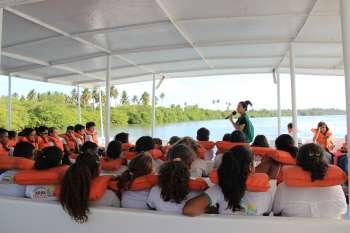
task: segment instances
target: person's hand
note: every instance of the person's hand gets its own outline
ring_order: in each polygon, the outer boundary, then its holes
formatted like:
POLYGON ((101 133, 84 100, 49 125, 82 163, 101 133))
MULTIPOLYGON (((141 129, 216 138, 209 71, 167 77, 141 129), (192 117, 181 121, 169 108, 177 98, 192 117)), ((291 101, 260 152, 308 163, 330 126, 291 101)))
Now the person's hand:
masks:
POLYGON ((233 116, 234 115, 230 114, 229 119, 231 121, 233 121, 233 116))

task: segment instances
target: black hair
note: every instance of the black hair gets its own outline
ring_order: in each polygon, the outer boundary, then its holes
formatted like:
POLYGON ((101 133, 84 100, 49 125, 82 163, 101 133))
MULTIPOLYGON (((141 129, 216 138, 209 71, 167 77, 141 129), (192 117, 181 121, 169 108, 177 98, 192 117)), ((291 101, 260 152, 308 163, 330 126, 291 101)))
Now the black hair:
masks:
POLYGON ((170 149, 167 154, 167 160, 171 161, 177 158, 181 159, 181 160, 189 169, 196 156, 196 154, 193 149, 186 145, 182 144, 177 144, 170 148, 170 149))
POLYGON ((162 140, 159 138, 153 138, 153 141, 155 145, 162 146, 162 140))
POLYGON ((329 130, 329 127, 328 126, 325 122, 321 121, 320 123, 319 121, 317 128, 319 128, 323 126, 327 127, 326 128, 326 134, 329 130))
POLYGON ((89 197, 92 179, 99 175, 99 166, 95 158, 89 154, 85 154, 84 156, 79 156, 74 164, 72 164, 65 174, 62 180, 61 189, 59 199, 61 205, 64 210, 70 215, 72 219, 79 223, 83 223, 88 220, 89 206, 89 197))
POLYGON ((72 126, 68 126, 66 129, 66 131, 69 131, 70 130, 74 131, 74 127, 72 126))
POLYGON ((19 134, 19 136, 27 137, 30 136, 31 133, 35 131, 33 128, 24 128, 19 134))
POLYGON ((174 161, 169 161, 165 163, 160 167, 159 174, 159 182, 158 184, 161 192, 160 195, 162 199, 166 202, 174 202, 179 204, 186 198, 190 191, 188 184, 190 177, 189 167, 188 167, 181 161, 176 161, 172 160, 174 161))
POLYGON ((26 142, 19 142, 15 145, 13 153, 14 158, 15 157, 22 157, 30 159, 33 157, 33 152, 35 148, 32 143, 26 142))
POLYGON ((42 170, 47 169, 58 166, 61 164, 62 158, 62 152, 59 148, 55 146, 50 146, 52 147, 47 147, 43 148, 40 152, 40 150, 36 152, 35 159, 34 168, 38 170, 42 170))
POLYGON ((298 148, 294 146, 294 139, 288 134, 281 134, 281 135, 277 137, 275 141, 275 145, 276 149, 288 152, 293 156, 291 157, 295 158, 296 157, 298 152, 298 148))
POLYGON ((246 181, 251 171, 252 163, 252 154, 250 150, 242 146, 237 146, 226 152, 225 152, 222 158, 222 162, 217 171, 218 177, 218 184, 221 189, 225 199, 228 203, 227 208, 233 211, 241 210, 240 202, 244 195, 246 190, 246 181))
POLYGON ((77 132, 81 131, 82 130, 86 128, 84 126, 80 124, 76 124, 74 127, 74 131, 77 132))
POLYGON ((135 146, 135 151, 139 153, 142 152, 148 151, 154 149, 154 142, 152 137, 148 136, 142 136, 136 141, 135 146))
POLYGON ((292 129, 293 127, 293 123, 291 121, 289 124, 288 122, 287 128, 292 129))
POLYGON ((226 135, 225 133, 222 139, 222 141, 231 141, 231 134, 230 133, 226 133, 226 135))
POLYGON ((97 125, 93 122, 87 122, 86 125, 86 129, 88 129, 92 127, 95 127, 97 125))
POLYGON ((96 143, 89 141, 88 141, 84 143, 81 148, 81 153, 91 153, 89 152, 93 151, 97 150, 98 146, 96 143))
POLYGON ((121 142, 117 141, 111 141, 108 145, 106 153, 106 157, 109 159, 116 159, 120 158, 120 155, 122 151, 122 146, 121 142))
POLYGON ((8 130, 4 129, 5 128, 0 128, 0 135, 2 135, 8 133, 8 130))
POLYGON ((117 178, 118 184, 118 188, 121 190, 129 190, 134 180, 139 177, 150 174, 151 173, 153 169, 152 164, 153 164, 153 160, 151 156, 146 152, 144 152, 139 154, 131 160, 128 166, 128 169, 124 172, 118 177, 117 178))
POLYGON ((181 139, 179 138, 181 137, 176 136, 172 136, 169 140, 168 144, 169 142, 169 145, 173 145, 174 144, 181 139))
POLYGON ((242 131, 238 130, 234 130, 231 134, 230 140, 231 142, 242 143, 246 142, 245 134, 242 131))
POLYGON ((40 126, 36 128, 36 133, 39 135, 41 135, 43 132, 48 131, 48 127, 44 126, 40 126))
POLYGON ((129 134, 124 132, 120 132, 122 133, 118 133, 117 136, 116 134, 114 140, 116 141, 120 141, 122 143, 129 143, 129 134))
POLYGON ((311 173, 311 179, 312 181, 325 179, 323 178, 325 177, 328 167, 328 166, 324 159, 324 150, 318 145, 314 143, 310 143, 304 145, 300 147, 297 157, 297 165, 301 167, 302 169, 311 173))
POLYGON ((48 135, 51 136, 56 129, 55 127, 52 127, 48 128, 48 135))
POLYGON ((17 134, 17 133, 18 132, 14 131, 10 130, 12 131, 8 131, 8 135, 9 139, 13 139, 16 138, 17 134))
POLYGON ((248 108, 248 105, 252 106, 252 103, 248 100, 244 101, 240 101, 239 103, 247 112, 248 108))
POLYGON ((208 141, 209 139, 210 131, 206 128, 203 127, 197 130, 197 137, 196 137, 198 141, 208 141))
POLYGON ((260 147, 269 147, 269 144, 267 139, 265 135, 257 135, 254 140, 251 146, 260 147))
POLYGON ((180 139, 180 140, 176 142, 173 146, 175 145, 179 145, 180 144, 185 145, 192 149, 195 153, 197 153, 199 148, 200 148, 200 145, 192 138, 187 136, 180 139))

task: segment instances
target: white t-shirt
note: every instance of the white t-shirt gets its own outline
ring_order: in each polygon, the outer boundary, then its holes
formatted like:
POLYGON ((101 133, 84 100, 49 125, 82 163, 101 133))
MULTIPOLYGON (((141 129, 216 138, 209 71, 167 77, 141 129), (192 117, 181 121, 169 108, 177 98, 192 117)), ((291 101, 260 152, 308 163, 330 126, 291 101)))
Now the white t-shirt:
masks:
POLYGON ((214 161, 214 168, 219 168, 220 164, 221 165, 223 154, 217 154, 214 161))
POLYGON ((141 191, 126 191, 122 193, 121 207, 125 208, 142 209, 149 209, 146 203, 148 195, 150 190, 145 190, 141 191))
POLYGON ((120 201, 118 197, 114 192, 110 190, 106 190, 102 197, 98 200, 90 203, 91 206, 107 206, 120 207, 120 201))
POLYGON ((45 201, 52 201, 57 200, 57 197, 54 196, 55 185, 27 185, 25 191, 25 197, 36 200, 45 201))
POLYGON ((18 171, 19 170, 10 170, 6 171, 0 175, 0 195, 3 196, 22 197, 26 196, 25 195, 25 190, 26 186, 24 185, 20 185, 14 184, 13 178, 18 171))
POLYGON ((103 170, 101 170, 101 175, 113 175, 117 177, 121 175, 122 173, 128 169, 128 167, 124 165, 122 165, 117 171, 103 170))
POLYGON ((87 141, 94 142, 93 139, 92 135, 86 134, 85 137, 85 143, 87 141))
POLYGON ((160 159, 155 159, 153 160, 154 164, 154 170, 158 173, 161 166, 162 165, 164 164, 164 161, 160 159))
POLYGON ((314 187, 306 188, 288 187, 286 184, 282 183, 278 186, 276 193, 273 207, 273 211, 276 215, 281 213, 283 216, 304 217, 320 217, 337 219, 338 218, 347 211, 347 206, 346 201, 343 190, 340 185, 327 187, 314 187))
POLYGON ((197 192, 190 192, 187 196, 181 203, 177 203, 168 201, 167 202, 162 199, 161 195, 161 191, 159 187, 160 186, 156 186, 151 189, 151 190, 147 199, 147 205, 151 208, 160 211, 175 213, 182 213, 182 211, 183 207, 187 200, 191 199, 199 195, 201 193, 197 192))
POLYGON ((274 194, 276 190, 276 180, 270 180, 270 189, 266 192, 252 192, 246 191, 242 199, 240 204, 243 209, 240 211, 234 212, 233 213, 231 209, 227 209, 228 203, 225 199, 220 187, 217 185, 214 186, 205 191, 205 193, 209 199, 210 205, 215 206, 217 203, 219 206, 219 214, 232 214, 255 215, 262 215, 271 211, 274 197, 274 194))
POLYGON ((205 155, 204 159, 207 160, 212 160, 214 156, 214 150, 213 149, 209 149, 211 150, 207 150, 205 153, 205 155))
POLYGON ((204 176, 205 177, 209 175, 210 171, 213 166, 212 167, 213 162, 211 161, 205 160, 199 159, 201 158, 197 158, 192 162, 191 167, 190 174, 191 172, 191 177, 200 177, 204 176))

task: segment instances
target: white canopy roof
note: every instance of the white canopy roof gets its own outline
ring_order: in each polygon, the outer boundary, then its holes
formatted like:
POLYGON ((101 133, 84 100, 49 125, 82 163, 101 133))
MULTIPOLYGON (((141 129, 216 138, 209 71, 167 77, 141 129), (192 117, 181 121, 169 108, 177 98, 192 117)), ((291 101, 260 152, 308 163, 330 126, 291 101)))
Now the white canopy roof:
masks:
POLYGON ((281 72, 289 72, 288 49, 292 41, 294 46, 296 72, 300 74, 331 75, 344 75, 343 66, 341 36, 340 9, 339 0, 184 0, 50 0, 44 1, 8 0, 12 4, 27 3, 4 8, 2 44, 2 73, 30 79, 70 85, 79 85, 89 87, 104 85, 106 76, 106 56, 111 54, 112 84, 126 83, 151 80, 153 74, 163 74, 168 78, 191 77, 230 74, 267 73, 278 67, 281 72))

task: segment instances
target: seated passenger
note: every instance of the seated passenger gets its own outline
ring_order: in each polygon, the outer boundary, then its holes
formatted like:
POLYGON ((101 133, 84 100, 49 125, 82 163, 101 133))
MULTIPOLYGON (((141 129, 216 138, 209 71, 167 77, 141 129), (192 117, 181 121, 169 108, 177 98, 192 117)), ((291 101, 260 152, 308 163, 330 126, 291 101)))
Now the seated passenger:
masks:
POLYGON ((48 133, 49 139, 55 144, 53 145, 59 148, 63 151, 64 151, 64 147, 60 137, 58 136, 57 129, 55 127, 52 127, 48 128, 48 133))
POLYGON ((17 133, 16 131, 8 131, 8 139, 9 137, 8 147, 13 148, 14 148, 18 140, 17 133))
POLYGON ((120 141, 118 142, 122 143, 122 149, 123 151, 127 151, 131 150, 134 146, 133 144, 129 143, 129 134, 124 132, 122 132, 115 135, 114 140, 116 141, 120 141))
POLYGON ((205 155, 204 159, 207 160, 212 160, 214 155, 214 151, 213 148, 215 145, 214 143, 209 141, 210 131, 206 128, 203 127, 197 130, 197 139, 199 144, 206 149, 205 155), (206 147, 207 145, 207 149, 206 147), (213 145, 210 145, 211 144, 213 145))
MULTIPOLYGON (((148 152, 151 150, 156 149, 155 146, 155 144, 153 138, 149 136, 142 136, 136 141, 135 146, 135 150, 137 154, 144 152, 148 152)), ((161 158, 155 159, 154 160, 155 171, 158 171, 159 167, 165 162, 160 159, 161 158)))
POLYGON ((69 155, 73 154, 78 153, 78 147, 77 140, 74 135, 74 127, 72 126, 68 126, 65 134, 61 134, 60 137, 61 137, 64 148, 64 151, 69 155))
POLYGON ((251 145, 251 146, 256 147, 270 147, 267 139, 265 135, 257 135, 254 140, 252 144, 251 145))
POLYGON ((81 148, 80 153, 81 154, 88 154, 98 157, 98 148, 97 144, 96 144, 93 142, 88 141, 84 143, 81 148))
POLYGON ((54 144, 50 139, 48 135, 48 127, 44 126, 39 126, 36 130, 36 141, 38 145, 38 149, 42 149, 46 147, 54 146, 54 144))
POLYGON ((27 142, 32 143, 36 150, 37 148, 38 150, 38 146, 35 139, 36 133, 34 129, 32 128, 24 128, 19 134, 19 142, 27 142))
POLYGON ((84 139, 86 143, 86 141, 88 141, 93 142, 98 145, 98 141, 97 134, 95 130, 96 124, 93 122, 87 122, 86 124, 85 137, 84 139))
MULTIPOLYGON (((48 169, 58 167, 62 165, 62 157, 63 153, 59 148, 55 146, 46 147, 41 150, 36 151, 35 158, 34 169, 39 171, 48 170, 48 169)), ((48 184, 46 185, 26 185, 25 197, 38 200, 58 200, 54 195, 55 184, 48 184)))
POLYGON ((76 124, 74 127, 74 134, 75 140, 76 138, 78 152, 80 152, 81 145, 82 146, 85 142, 85 128, 84 126, 80 124, 76 124))
MULTIPOLYGON (((241 131, 239 130, 235 130, 231 133, 230 138, 230 142, 235 143, 245 143, 246 139, 245 138, 245 134, 241 131)), ((220 166, 222 159, 223 154, 219 153, 220 154, 217 154, 215 158, 214 167, 217 168, 220 166)))
POLYGON ((219 206, 218 214, 234 214, 257 215, 262 215, 271 211, 274 193, 276 186, 276 181, 270 181, 270 188, 265 192, 253 192, 247 191, 246 182, 250 175, 254 172, 254 168, 252 158, 252 154, 249 149, 248 149, 243 146, 236 146, 229 151, 224 153, 221 164, 218 169, 217 173, 218 179, 218 184, 211 187, 199 196, 188 201, 183 208, 183 214, 190 216, 196 216, 205 213, 207 207, 215 206, 219 206))
POLYGON ((9 139, 8 135, 8 131, 6 129, 0 128, 0 156, 9 156, 10 154, 10 148, 8 146, 9 139))
MULTIPOLYGON (((337 185, 325 187, 293 187, 287 186, 285 181, 278 186, 274 201, 273 210, 274 214, 283 216, 306 217, 319 217, 339 219, 341 215, 346 213, 347 209, 347 205, 343 191, 340 185, 337 185)), ((312 143, 301 146, 297 158, 297 166, 308 173, 310 177, 311 183, 324 180, 326 177, 327 172, 330 168, 325 161, 324 152, 320 146, 312 143)))
POLYGON ((158 186, 153 187, 150 192, 147 200, 147 204, 149 208, 161 211, 176 213, 182 213, 182 209, 184 205, 187 200, 197 196, 200 194, 198 191, 191 191, 189 184, 190 178, 190 167, 193 160, 194 153, 191 149, 184 145, 179 144, 170 149, 168 155, 169 160, 160 167, 159 175, 159 179, 158 186))
POLYGON ((70 215, 72 219, 79 223, 85 222, 88 220, 89 206, 110 206, 119 207, 120 203, 119 199, 115 193, 110 190, 106 190, 98 200, 94 201, 89 201, 90 194, 92 186, 92 181, 98 177, 99 177, 99 165, 95 157, 88 154, 84 154, 83 156, 79 156, 75 164, 74 164, 68 169, 63 178, 59 195, 59 200, 64 210, 70 215))
POLYGON ((127 166, 123 165, 123 161, 121 158, 122 148, 122 144, 118 141, 111 141, 108 145, 105 157, 100 161, 101 167, 104 173, 112 173, 117 176, 121 175, 123 172, 127 170, 127 166), (120 161, 120 165, 119 163, 117 168, 111 164, 116 161, 116 160, 120 161), (112 165, 113 166, 108 166, 108 164, 112 165))
POLYGON ((151 156, 147 153, 141 153, 135 157, 131 160, 126 171, 121 174, 118 178, 117 176, 118 188, 121 192, 121 207, 126 208, 144 209, 148 209, 146 202, 149 193, 149 189, 137 191, 131 191, 130 189, 133 182, 136 178, 148 175, 153 172, 153 160, 151 156))
MULTIPOLYGON (((25 196, 25 192, 26 186, 24 185, 18 185, 14 183, 14 179, 13 178, 19 170, 12 169, 6 171, 0 175, 0 195, 5 196, 19 197, 23 197, 25 196)), ((27 142, 20 142, 16 144, 16 145, 13 152, 13 157, 20 157, 28 159, 33 159, 33 155, 34 147, 31 143, 27 142)))
POLYGON ((231 134, 230 133, 226 133, 226 135, 225 133, 222 139, 222 141, 226 141, 230 142, 231 140, 231 134))

